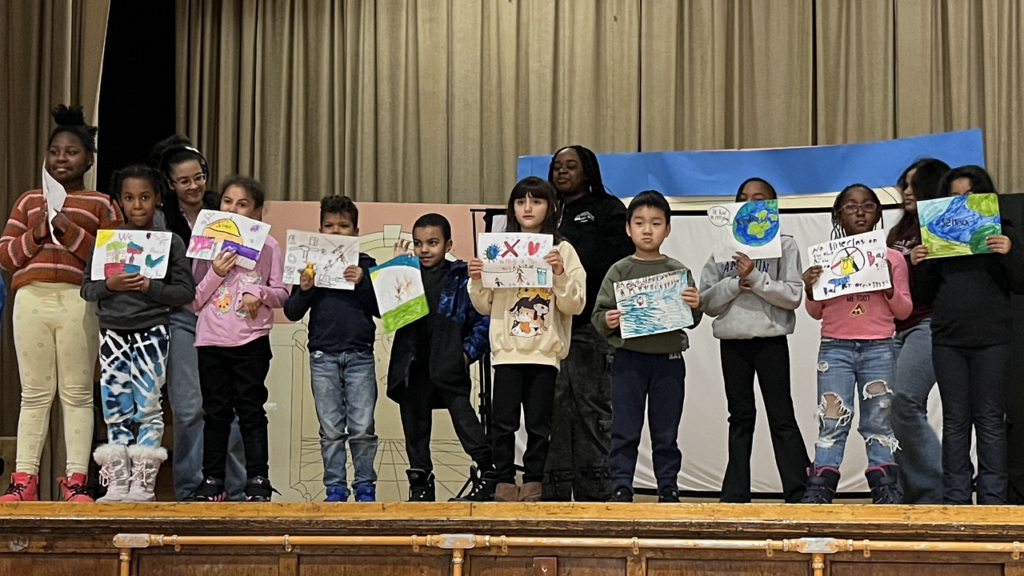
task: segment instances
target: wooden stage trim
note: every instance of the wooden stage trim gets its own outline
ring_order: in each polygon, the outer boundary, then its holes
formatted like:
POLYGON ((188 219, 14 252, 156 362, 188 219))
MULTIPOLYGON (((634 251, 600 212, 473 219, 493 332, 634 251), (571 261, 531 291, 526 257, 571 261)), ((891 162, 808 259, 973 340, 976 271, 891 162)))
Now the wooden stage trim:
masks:
POLYGON ((476 504, 454 503, 418 504, 90 504, 27 503, 0 505, 0 536, 7 544, 0 556, 0 574, 107 574, 111 576, 188 575, 212 566, 221 575, 305 576, 383 574, 445 576, 488 576, 585 574, 589 576, 738 575, 788 574, 804 576, 875 576, 914 573, 943 576, 981 575, 1024 576, 1024 509, 1012 507, 873 506, 869 505, 585 504, 476 504))

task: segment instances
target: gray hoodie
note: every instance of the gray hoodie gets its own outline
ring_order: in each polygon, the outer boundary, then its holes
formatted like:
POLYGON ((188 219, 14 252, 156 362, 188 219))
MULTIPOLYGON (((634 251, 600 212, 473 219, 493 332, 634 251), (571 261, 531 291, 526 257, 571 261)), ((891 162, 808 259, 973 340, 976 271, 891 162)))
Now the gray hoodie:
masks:
POLYGON ((734 262, 716 264, 712 256, 704 267, 700 279, 700 296, 704 313, 716 317, 712 324, 714 337, 721 339, 746 339, 787 335, 793 333, 795 322, 795 309, 800 305, 803 293, 801 262, 798 246, 791 236, 782 235, 782 257, 754 261, 754 269, 748 277, 754 284, 749 291, 740 291, 738 272, 734 262))

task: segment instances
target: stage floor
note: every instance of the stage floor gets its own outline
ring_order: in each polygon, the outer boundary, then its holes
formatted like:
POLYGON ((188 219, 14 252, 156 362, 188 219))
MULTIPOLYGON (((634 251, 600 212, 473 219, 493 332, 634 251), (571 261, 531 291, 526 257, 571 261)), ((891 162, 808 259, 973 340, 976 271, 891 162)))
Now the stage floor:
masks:
POLYGON ((1024 540, 1024 509, 1013 507, 981 507, 748 504, 469 504, 463 503, 291 504, 199 503, 95 504, 28 503, 0 505, 0 538, 8 544, 0 555, 0 575, 68 574, 181 575, 215 573, 222 576, 362 574, 441 575, 581 574, 586 576, 691 574, 704 576, 733 574, 872 575, 905 574, 962 576, 968 574, 1024 576, 1020 541, 1024 540))

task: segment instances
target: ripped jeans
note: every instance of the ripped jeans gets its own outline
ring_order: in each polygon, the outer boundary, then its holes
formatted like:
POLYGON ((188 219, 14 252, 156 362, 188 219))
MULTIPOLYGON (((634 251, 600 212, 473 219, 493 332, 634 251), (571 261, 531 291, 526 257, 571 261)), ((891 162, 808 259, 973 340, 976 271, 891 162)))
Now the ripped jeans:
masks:
POLYGON ((818 467, 839 467, 842 461, 846 442, 855 412, 855 397, 859 397, 861 413, 857 428, 866 443, 869 468, 894 462, 893 452, 899 447, 889 422, 893 395, 891 387, 895 371, 895 357, 892 339, 872 340, 850 340, 821 338, 817 368, 818 372, 817 383, 819 402, 819 434, 815 446, 814 464, 818 467))

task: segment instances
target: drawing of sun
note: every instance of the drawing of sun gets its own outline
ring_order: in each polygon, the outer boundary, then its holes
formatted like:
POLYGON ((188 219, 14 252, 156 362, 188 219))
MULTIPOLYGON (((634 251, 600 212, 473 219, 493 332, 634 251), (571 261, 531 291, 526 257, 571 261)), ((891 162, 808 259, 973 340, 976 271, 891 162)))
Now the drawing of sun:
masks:
POLYGON ((205 228, 203 235, 212 238, 219 240, 227 240, 242 244, 242 237, 237 225, 232 219, 225 218, 211 223, 205 228))

